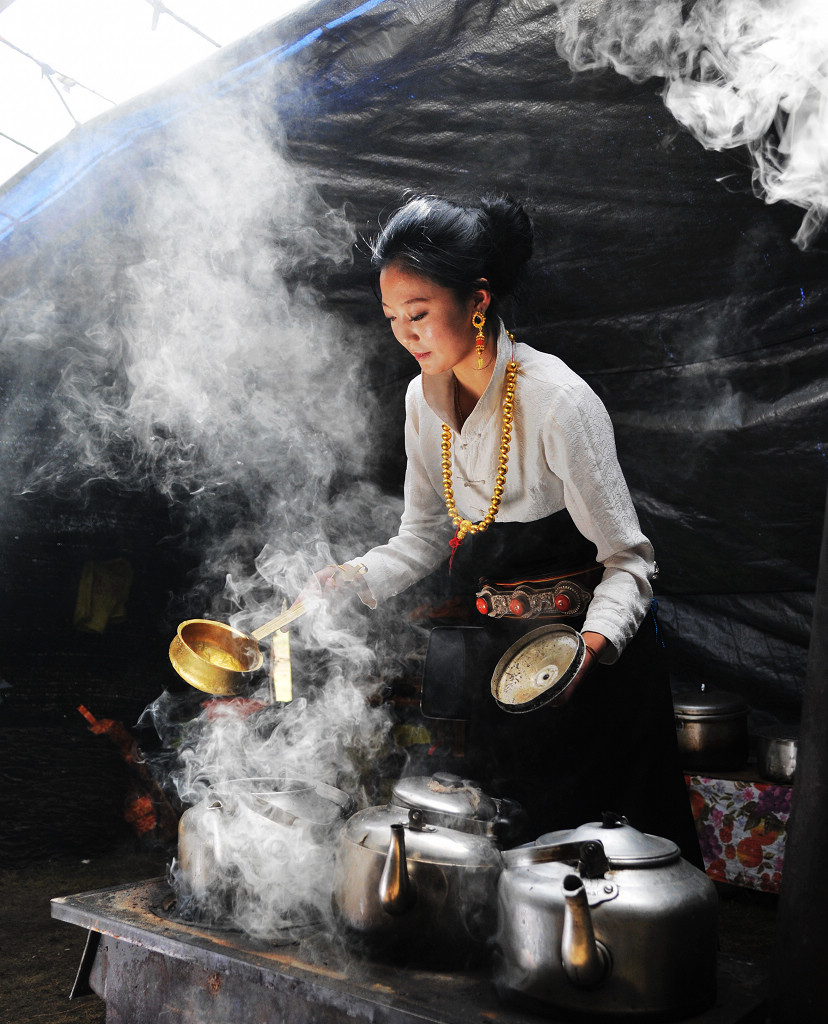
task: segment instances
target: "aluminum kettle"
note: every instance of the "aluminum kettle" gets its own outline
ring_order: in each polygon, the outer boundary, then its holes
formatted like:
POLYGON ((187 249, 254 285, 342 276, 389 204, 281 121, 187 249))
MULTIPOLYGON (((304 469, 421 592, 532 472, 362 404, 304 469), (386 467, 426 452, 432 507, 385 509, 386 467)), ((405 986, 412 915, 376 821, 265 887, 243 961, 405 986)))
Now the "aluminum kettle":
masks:
POLYGON ((703 872, 681 858, 678 847, 669 840, 639 832, 618 815, 607 812, 602 821, 542 836, 532 845, 504 852, 504 869, 498 883, 498 923, 493 960, 494 982, 502 998, 529 1008, 606 1016, 643 1015, 678 1019, 708 1009, 716 1000, 717 896, 714 884, 703 872))
POLYGON ((357 812, 345 824, 338 837, 333 890, 334 907, 345 937, 378 953, 402 953, 410 960, 433 962, 446 966, 470 963, 481 956, 496 926, 496 886, 502 867, 501 850, 519 826, 523 816, 518 805, 490 797, 474 782, 443 771, 429 777, 415 776, 400 779, 393 788, 391 802, 357 812))

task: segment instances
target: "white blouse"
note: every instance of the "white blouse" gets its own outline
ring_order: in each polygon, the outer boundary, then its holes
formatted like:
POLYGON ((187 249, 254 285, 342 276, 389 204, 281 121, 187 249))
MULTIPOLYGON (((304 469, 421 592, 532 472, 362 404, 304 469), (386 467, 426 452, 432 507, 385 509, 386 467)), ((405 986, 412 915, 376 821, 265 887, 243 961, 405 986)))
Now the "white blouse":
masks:
POLYGON ((515 395, 514 416, 505 489, 496 522, 531 522, 567 508, 578 530, 597 546, 597 560, 606 567, 588 610, 582 630, 600 633, 611 642, 601 661, 613 663, 639 627, 652 599, 650 580, 654 571, 653 548, 642 532, 617 458, 612 425, 604 405, 590 387, 558 358, 512 342, 501 323, 495 368, 488 386, 461 429, 455 413, 453 371, 414 378, 407 391, 405 437, 407 460, 403 510, 399 534, 351 562, 364 564, 372 607, 424 577, 448 557, 454 529, 445 507, 442 488, 441 435, 443 421, 452 428, 452 469, 454 496, 459 513, 477 523, 487 512, 494 488, 501 434, 505 371, 513 352, 519 367, 515 395))

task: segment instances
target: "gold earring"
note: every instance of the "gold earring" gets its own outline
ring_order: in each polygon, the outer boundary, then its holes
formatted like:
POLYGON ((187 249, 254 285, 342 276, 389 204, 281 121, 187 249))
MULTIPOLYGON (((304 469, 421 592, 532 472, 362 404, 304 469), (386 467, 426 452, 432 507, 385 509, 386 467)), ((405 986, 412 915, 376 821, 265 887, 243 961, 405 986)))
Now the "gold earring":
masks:
POLYGON ((483 333, 483 328, 486 322, 484 314, 476 310, 472 317, 472 325, 477 331, 477 335, 475 339, 475 344, 477 356, 477 369, 483 369, 483 359, 485 343, 485 337, 483 333))

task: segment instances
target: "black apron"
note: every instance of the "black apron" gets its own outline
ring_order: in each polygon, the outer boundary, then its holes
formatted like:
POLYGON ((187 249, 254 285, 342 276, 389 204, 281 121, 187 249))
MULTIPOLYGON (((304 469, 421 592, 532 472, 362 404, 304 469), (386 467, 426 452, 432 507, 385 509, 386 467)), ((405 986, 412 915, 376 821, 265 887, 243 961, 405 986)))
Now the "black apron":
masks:
MULTIPOLYGON (((519 800, 529 816, 525 839, 533 839, 546 832, 601 820, 602 811, 619 811, 638 830, 674 840, 687 860, 702 868, 698 839, 678 755, 672 698, 665 653, 653 607, 615 665, 596 665, 563 707, 546 707, 516 715, 499 709, 490 692, 491 675, 499 659, 518 638, 541 624, 536 620, 478 618, 483 632, 470 632, 476 655, 468 659, 470 704, 467 766, 470 774, 491 794, 519 800)), ((579 533, 567 511, 530 523, 493 524, 486 532, 466 538, 455 554, 450 580, 452 591, 472 607, 482 579, 501 581, 563 574, 586 568, 595 563, 596 547, 579 533)), ((584 615, 561 619, 580 631, 584 615)))

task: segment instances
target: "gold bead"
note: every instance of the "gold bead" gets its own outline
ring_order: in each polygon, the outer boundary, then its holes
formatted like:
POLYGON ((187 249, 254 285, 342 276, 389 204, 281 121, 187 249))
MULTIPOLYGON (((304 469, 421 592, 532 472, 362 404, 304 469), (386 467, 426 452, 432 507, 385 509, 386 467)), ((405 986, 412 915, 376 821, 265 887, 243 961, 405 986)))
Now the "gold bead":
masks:
POLYGON ((507 367, 502 417, 501 437, 493 495, 487 512, 479 523, 475 524, 464 518, 457 510, 453 494, 451 450, 451 429, 446 423, 442 424, 441 461, 444 499, 448 514, 456 530, 456 536, 459 542, 469 533, 476 534, 485 531, 495 519, 501 502, 508 465, 511 431, 513 420, 514 401, 518 364, 512 361, 507 367))

